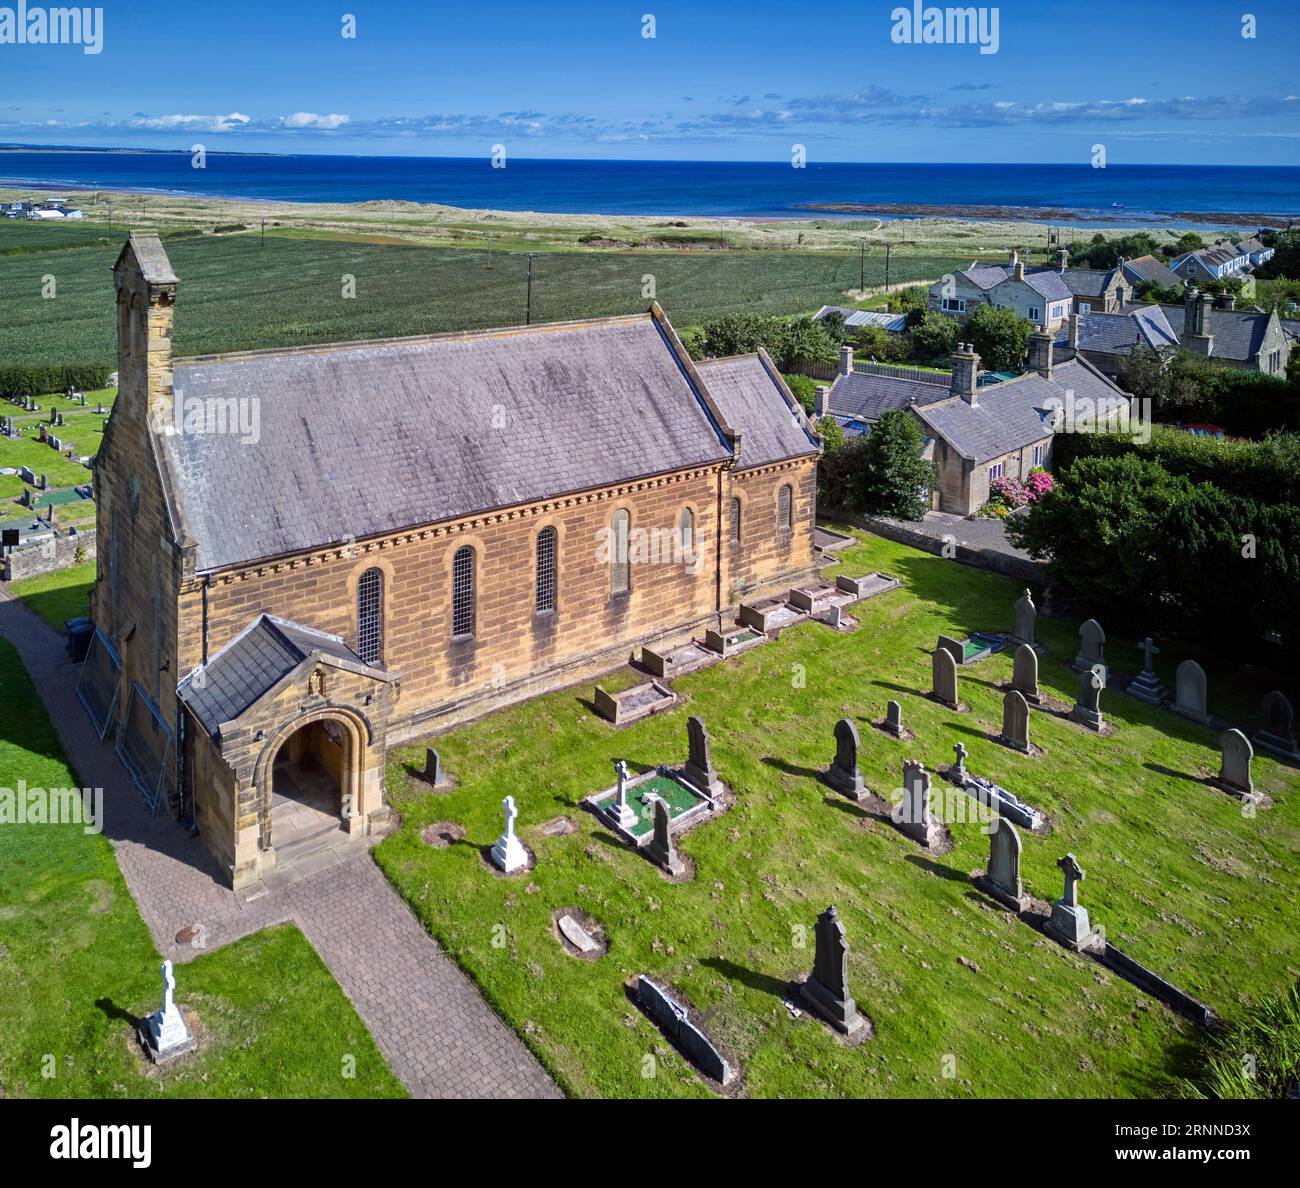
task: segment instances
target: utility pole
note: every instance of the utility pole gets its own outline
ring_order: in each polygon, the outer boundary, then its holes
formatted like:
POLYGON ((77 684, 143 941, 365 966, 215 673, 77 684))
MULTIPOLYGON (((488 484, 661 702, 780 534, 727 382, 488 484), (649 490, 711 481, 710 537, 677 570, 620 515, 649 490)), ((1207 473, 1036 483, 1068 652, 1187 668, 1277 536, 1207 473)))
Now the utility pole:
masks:
POLYGON ((531 325, 532 310, 533 271, 534 253, 529 252, 528 257, 527 288, 526 325, 531 325))
POLYGON ((489 230, 487 233, 487 254, 485 270, 493 270, 492 257, 492 234, 489 230))
POLYGON ((888 292, 890 287, 890 261, 891 245, 887 243, 886 248, 885 277, 885 291, 888 292))
POLYGON ((860 274, 859 291, 865 294, 865 252, 866 240, 860 241, 860 274))
POLYGON ((261 238, 261 242, 260 246, 264 248, 265 244, 265 226, 266 220, 261 218, 260 222, 261 238))

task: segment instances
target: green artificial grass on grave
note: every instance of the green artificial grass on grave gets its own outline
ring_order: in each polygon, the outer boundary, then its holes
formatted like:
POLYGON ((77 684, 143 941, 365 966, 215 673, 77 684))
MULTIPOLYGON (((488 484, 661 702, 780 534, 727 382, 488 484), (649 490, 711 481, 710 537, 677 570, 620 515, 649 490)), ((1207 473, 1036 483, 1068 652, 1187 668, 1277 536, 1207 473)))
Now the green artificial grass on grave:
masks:
MULTIPOLYGON (((197 1014, 198 1051, 159 1071, 143 1059, 134 1036, 135 1021, 161 1006, 161 960, 119 870, 109 841, 76 825, 0 823, 0 1097, 361 1097, 405 1095, 358 1016, 314 950, 294 925, 265 930, 176 968, 177 1002, 197 1014)), ((55 732, 12 645, 0 639, 0 789, 70 787, 75 785, 55 732)))
MULTIPOLYGON (((435 794, 413 776, 423 764, 418 746, 391 752, 387 787, 404 823, 375 850, 382 867, 428 928, 571 1094, 587 1096, 704 1096, 705 1085, 628 1001, 624 984, 641 972, 677 988, 741 1073, 743 1092, 756 1096, 1161 1096, 1190 1065, 1190 1025, 1125 981, 1055 945, 972 890, 968 875, 986 864, 989 840, 978 824, 953 825, 954 852, 936 859, 817 780, 834 754, 833 724, 845 715, 857 722, 866 784, 888 798, 900 784, 903 758, 917 757, 933 772, 964 742, 970 766, 1054 817, 1050 837, 1023 836, 1026 890, 1047 901, 1062 893, 1057 858, 1072 850, 1086 871, 1081 898, 1110 940, 1226 1017, 1290 983, 1300 960, 1300 788, 1294 770, 1257 758, 1255 781, 1277 804, 1253 816, 1196 777, 1218 769, 1217 741, 1210 730, 1107 691, 1102 703, 1117 731, 1105 738, 1042 711, 1032 714, 1031 735, 1045 754, 1027 758, 994 743, 1013 657, 1005 652, 959 670, 961 696, 972 712, 955 714, 925 699, 936 636, 1008 629, 1021 584, 859 533, 840 570, 854 575, 881 568, 905 585, 852 608, 862 625, 846 636, 809 622, 744 655, 674 681, 686 704, 616 732, 590 711, 590 685, 553 693, 441 736, 437 745, 457 787, 435 794), (671 884, 580 807, 581 798, 608 785, 611 761, 625 757, 634 770, 686 760, 688 714, 705 719, 720 777, 735 791, 735 806, 680 839, 698 872, 691 883, 671 884), (813 921, 834 902, 848 931, 851 991, 877 1028, 873 1040, 849 1050, 806 1014, 795 1020, 782 1003, 789 980, 811 969, 813 921), (491 876, 478 856, 502 831, 501 798, 517 798, 520 834, 537 856, 535 869, 512 879, 491 876), (580 908, 604 926, 610 951, 597 962, 572 959, 555 939, 552 920, 559 908, 580 908), (422 825, 450 819, 464 824, 467 844, 436 849, 420 842, 422 825), (917 741, 903 744, 872 727, 895 698, 917 741), (543 833, 543 824, 563 814, 578 826, 570 835, 543 833)), ((1073 701, 1077 623, 1040 618, 1041 682, 1053 696, 1073 701)), ((1264 687, 1227 688, 1248 678, 1209 667, 1211 708, 1253 727, 1264 687)), ((1112 638, 1106 652, 1116 672, 1140 670, 1136 646, 1112 638)), ((1159 668, 1167 683, 1182 653, 1167 640, 1159 668)))

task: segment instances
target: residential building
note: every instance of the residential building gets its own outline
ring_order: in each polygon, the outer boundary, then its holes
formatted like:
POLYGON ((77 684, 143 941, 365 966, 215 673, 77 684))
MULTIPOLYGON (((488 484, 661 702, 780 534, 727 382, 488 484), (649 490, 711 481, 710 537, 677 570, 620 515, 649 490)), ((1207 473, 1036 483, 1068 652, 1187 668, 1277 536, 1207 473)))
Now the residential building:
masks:
POLYGON ((1165 289, 1180 290, 1184 282, 1183 278, 1176 274, 1164 263, 1152 255, 1145 255, 1131 260, 1123 261, 1120 266, 1126 279, 1135 289, 1145 283, 1153 283, 1165 289))
POLYGON ((1169 268, 1184 280, 1195 284, 1236 278, 1249 271, 1251 264, 1250 257, 1225 241, 1219 241, 1214 245, 1187 252, 1171 261, 1169 268))
POLYGON ((1189 284, 1182 304, 1162 304, 1160 308, 1182 347, 1229 367, 1262 371, 1272 374, 1284 375, 1292 343, 1276 311, 1265 312, 1257 307, 1238 309, 1233 294, 1220 294, 1213 298, 1189 284))
POLYGON ((1158 351, 1178 349, 1180 343, 1162 308, 1152 304, 1130 306, 1125 313, 1095 313, 1071 316, 1068 328, 1059 331, 1055 341, 1056 357, 1067 360, 1079 354, 1110 379, 1117 377, 1125 361, 1135 348, 1142 347, 1158 351))
POLYGON ((1065 252, 1059 254, 1057 267, 1026 268, 1016 252, 1012 251, 1007 265, 974 264, 931 286, 929 292, 929 309, 960 318, 968 317, 981 304, 1010 309, 1042 330, 1053 331, 1076 309, 1076 287, 1088 295, 1083 298, 1084 302, 1112 304, 1117 308, 1132 297, 1132 288, 1116 270, 1095 275, 1077 275, 1090 270, 1069 270, 1064 265, 1065 252))
POLYGON ((1264 244, 1257 235, 1235 245, 1235 249, 1238 253, 1247 256, 1252 267, 1257 267, 1265 263, 1273 257, 1276 250, 1264 244))

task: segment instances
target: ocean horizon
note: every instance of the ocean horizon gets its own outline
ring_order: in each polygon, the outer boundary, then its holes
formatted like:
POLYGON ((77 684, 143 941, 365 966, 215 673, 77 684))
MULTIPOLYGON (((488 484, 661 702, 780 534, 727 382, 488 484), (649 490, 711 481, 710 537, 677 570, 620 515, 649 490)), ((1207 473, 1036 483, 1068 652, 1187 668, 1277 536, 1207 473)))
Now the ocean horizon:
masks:
POLYGON ((1045 217, 1103 223, 1187 223, 1187 215, 1300 215, 1300 166, 1112 165, 1100 170, 1083 163, 810 163, 798 170, 783 162, 704 162, 509 158, 505 168, 493 168, 489 158, 207 153, 205 169, 193 169, 189 152, 12 149, 0 152, 0 187, 103 189, 192 197, 302 203, 351 203, 386 200, 441 204, 458 208, 609 215, 760 218, 904 217, 953 210, 1044 212, 1045 217))

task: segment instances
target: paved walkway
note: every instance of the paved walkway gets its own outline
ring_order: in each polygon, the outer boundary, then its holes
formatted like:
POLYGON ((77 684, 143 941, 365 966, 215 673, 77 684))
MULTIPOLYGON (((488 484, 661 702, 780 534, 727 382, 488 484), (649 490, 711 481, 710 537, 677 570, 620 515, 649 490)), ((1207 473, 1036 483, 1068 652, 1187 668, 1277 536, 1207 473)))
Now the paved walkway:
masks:
POLYGON ((164 810, 152 816, 107 742, 101 743, 75 694, 78 669, 68 658, 61 638, 0 586, 0 633, 18 649, 82 785, 104 789, 105 834, 115 847, 118 864, 161 953, 180 963, 278 922, 293 921, 311 941, 373 1035, 394 1072, 416 1097, 558 1097, 560 1092, 534 1057, 482 999, 474 985, 436 944, 372 861, 368 846, 351 846, 309 856, 298 866, 239 895, 227 888, 215 859, 164 810), (176 942, 177 933, 189 928, 201 928, 202 948, 176 942))

